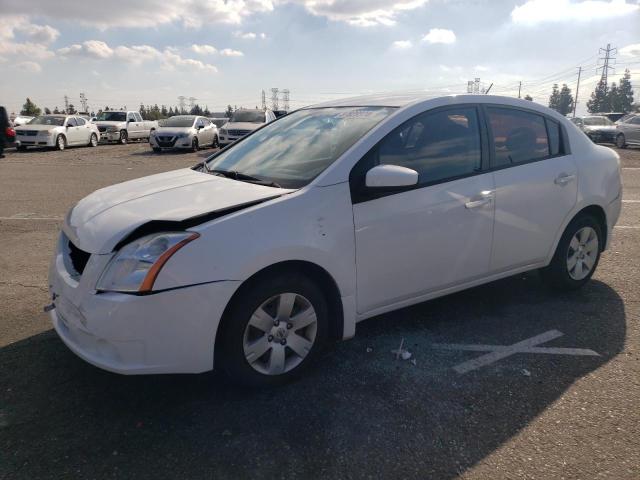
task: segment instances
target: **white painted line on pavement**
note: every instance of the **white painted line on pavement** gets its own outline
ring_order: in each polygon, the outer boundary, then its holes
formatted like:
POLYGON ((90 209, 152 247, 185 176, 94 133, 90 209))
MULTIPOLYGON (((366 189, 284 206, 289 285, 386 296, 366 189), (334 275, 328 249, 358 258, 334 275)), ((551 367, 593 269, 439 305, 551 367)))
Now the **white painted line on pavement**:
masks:
POLYGON ((30 221, 28 220, 37 221, 62 221, 64 217, 0 217, 0 221, 30 221))
POLYGON ((623 167, 622 170, 640 170, 640 167, 623 167))
POLYGON ((445 350, 460 350, 462 351, 491 352, 471 360, 463 362, 453 367, 456 372, 460 374, 464 374, 490 364, 518 353, 529 353, 562 355, 583 356, 601 356, 596 352, 590 349, 551 347, 539 347, 538 345, 563 336, 563 333, 557 330, 551 330, 541 334, 511 345, 506 346, 502 345, 488 345, 480 344, 476 345, 456 344, 431 344, 433 348, 445 350))
POLYGON ((613 228, 620 229, 640 229, 640 226, 626 226, 622 225, 620 226, 616 226, 613 228))
POLYGON ((630 200, 622 200, 622 203, 640 203, 640 200, 637 200, 634 199, 630 200))

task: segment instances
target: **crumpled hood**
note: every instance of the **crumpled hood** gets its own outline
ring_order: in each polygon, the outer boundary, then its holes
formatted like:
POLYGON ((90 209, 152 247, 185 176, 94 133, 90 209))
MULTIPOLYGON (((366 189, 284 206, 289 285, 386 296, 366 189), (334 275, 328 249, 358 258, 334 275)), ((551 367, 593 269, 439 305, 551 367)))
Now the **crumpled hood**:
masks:
POLYGON ((63 227, 65 233, 77 247, 87 252, 104 254, 112 251, 117 244, 136 228, 151 221, 182 221, 195 217, 275 197, 293 191, 237 181, 188 169, 181 169, 125 182, 98 190, 81 200, 67 215, 63 227))

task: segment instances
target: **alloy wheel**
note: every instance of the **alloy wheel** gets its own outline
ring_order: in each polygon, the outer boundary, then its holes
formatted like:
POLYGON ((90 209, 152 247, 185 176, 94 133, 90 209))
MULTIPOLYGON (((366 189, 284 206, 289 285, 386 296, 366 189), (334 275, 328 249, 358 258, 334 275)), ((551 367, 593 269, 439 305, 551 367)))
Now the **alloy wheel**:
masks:
POLYGON ((245 329, 243 341, 243 347, 245 358, 249 365, 258 372, 265 375, 281 375, 294 369, 308 356, 315 343, 318 325, 316 312, 310 301, 304 296, 294 293, 283 293, 271 297, 260 305, 252 315, 245 329))
POLYGON ((580 281, 588 276, 593 268, 598 257, 599 245, 598 235, 594 229, 590 227, 584 227, 577 231, 574 235, 569 245, 567 256, 567 269, 570 277, 575 280, 580 281))

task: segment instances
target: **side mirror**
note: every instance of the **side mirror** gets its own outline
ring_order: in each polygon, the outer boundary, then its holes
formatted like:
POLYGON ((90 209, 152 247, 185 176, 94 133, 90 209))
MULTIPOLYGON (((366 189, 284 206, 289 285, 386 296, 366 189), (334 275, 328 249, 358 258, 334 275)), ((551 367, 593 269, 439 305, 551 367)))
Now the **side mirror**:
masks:
POLYGON ((417 171, 404 167, 396 165, 380 165, 371 169, 367 172, 365 181, 366 187, 373 188, 390 188, 405 187, 417 185, 419 175, 417 171))
POLYGON ((204 127, 204 125, 197 125, 197 130, 203 129, 204 127))

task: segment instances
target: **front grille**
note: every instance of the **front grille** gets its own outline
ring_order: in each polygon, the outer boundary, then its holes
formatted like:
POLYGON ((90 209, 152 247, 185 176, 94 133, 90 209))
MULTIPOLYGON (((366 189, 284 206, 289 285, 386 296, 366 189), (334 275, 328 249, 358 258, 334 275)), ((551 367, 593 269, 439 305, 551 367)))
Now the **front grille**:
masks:
POLYGON ((250 130, 239 130, 231 129, 233 130, 228 130, 229 135, 234 136, 244 136, 250 133, 252 131, 250 130))
POLYGON ((78 274, 82 274, 86 266, 91 254, 82 250, 78 248, 70 241, 68 241, 69 252, 69 256, 73 267, 78 274))
POLYGON ((177 139, 175 137, 171 136, 156 136, 156 140, 159 146, 167 148, 168 147, 172 147, 174 146, 177 139))
POLYGON ((102 133, 106 132, 107 128, 108 127, 102 126, 98 126, 99 133, 100 132, 104 132, 102 133))
POLYGON ((39 131, 33 130, 35 131, 27 130, 19 130, 15 132, 17 133, 16 134, 20 136, 36 136, 38 132, 39 131))

